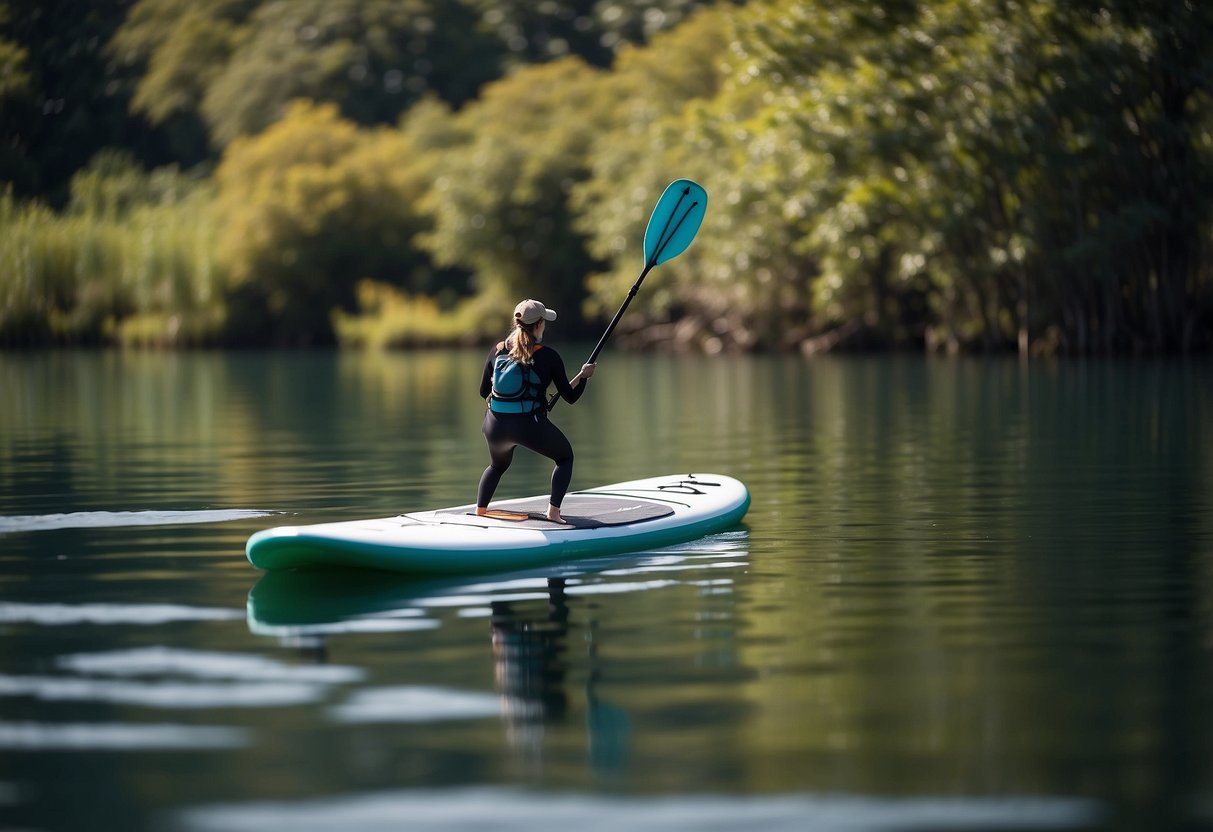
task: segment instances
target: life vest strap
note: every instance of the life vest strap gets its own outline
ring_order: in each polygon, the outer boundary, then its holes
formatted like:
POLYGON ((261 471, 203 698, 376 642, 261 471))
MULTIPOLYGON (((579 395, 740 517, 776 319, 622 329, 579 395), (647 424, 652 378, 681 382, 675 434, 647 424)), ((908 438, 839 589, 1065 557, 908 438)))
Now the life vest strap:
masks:
POLYGON ((534 400, 512 401, 504 401, 490 396, 489 409, 496 413, 517 413, 528 414, 541 410, 542 403, 534 400))

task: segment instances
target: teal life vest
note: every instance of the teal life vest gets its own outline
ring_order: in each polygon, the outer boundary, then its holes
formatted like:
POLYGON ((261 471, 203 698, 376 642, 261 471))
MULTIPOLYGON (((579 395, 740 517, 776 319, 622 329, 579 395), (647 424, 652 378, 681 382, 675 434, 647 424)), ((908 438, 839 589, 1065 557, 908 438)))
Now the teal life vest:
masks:
POLYGON ((496 413, 531 413, 544 409, 544 398, 540 378, 532 366, 521 364, 506 352, 495 356, 492 377, 492 388, 489 401, 489 408, 496 413))

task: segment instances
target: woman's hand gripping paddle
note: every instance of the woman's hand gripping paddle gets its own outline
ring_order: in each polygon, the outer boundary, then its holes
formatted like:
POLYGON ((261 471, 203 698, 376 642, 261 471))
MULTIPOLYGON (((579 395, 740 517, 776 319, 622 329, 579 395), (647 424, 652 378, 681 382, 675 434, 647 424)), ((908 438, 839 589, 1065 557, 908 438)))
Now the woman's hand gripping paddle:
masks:
MULTIPOLYGON (((706 213, 707 195, 704 188, 691 180, 678 179, 668 185, 656 205, 649 219, 644 236, 644 267, 625 299, 585 363, 593 364, 615 329, 648 273, 652 268, 673 258, 685 251, 693 240, 706 213)), ((559 399, 558 392, 547 402, 547 410, 551 410, 559 399)))

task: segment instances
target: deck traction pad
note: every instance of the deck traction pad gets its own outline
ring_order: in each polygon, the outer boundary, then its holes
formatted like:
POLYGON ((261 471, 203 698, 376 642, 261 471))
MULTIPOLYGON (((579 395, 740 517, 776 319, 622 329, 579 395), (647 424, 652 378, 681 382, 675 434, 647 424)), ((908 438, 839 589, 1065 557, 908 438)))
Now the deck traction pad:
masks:
POLYGON ((494 528, 505 526, 512 528, 531 528, 549 531, 564 529, 588 529, 637 523, 669 516, 675 512, 671 506, 638 498, 604 497, 570 494, 562 503, 563 524, 554 523, 544 518, 548 503, 546 498, 512 500, 491 504, 492 509, 527 514, 527 520, 505 520, 479 517, 465 507, 435 512, 450 522, 494 528))

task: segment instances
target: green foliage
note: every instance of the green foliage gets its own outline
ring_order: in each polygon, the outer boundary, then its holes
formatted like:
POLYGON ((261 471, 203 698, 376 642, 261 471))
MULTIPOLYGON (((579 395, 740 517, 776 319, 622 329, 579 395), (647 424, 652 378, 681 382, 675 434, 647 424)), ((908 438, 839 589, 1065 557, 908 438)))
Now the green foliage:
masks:
POLYGON ((431 296, 410 294, 388 285, 368 280, 360 282, 357 288, 358 314, 335 310, 333 322, 338 341, 342 346, 375 349, 392 349, 457 344, 476 344, 481 334, 494 324, 500 325, 501 307, 482 295, 460 300, 446 310, 431 296))
POLYGON ((778 2, 756 7, 741 42, 757 73, 772 80, 808 146, 825 155, 838 172, 824 202, 829 206, 809 238, 821 259, 825 292, 818 292, 844 319, 864 316, 896 340, 920 331, 928 343, 992 347, 1057 342, 1072 350, 1191 349, 1201 316, 1208 314, 1209 272, 1193 257, 1207 232, 1209 155, 1192 138, 1207 133, 1208 47, 1213 15, 1192 3, 1167 5, 1025 3, 1012 15, 996 2, 903 4, 875 10, 856 5, 837 15, 823 6, 778 2), (1185 308, 1179 298, 1200 284, 1202 302, 1185 308), (888 324, 916 325, 899 337, 888 324), (1150 321, 1152 306, 1170 311, 1150 321))
POLYGON ((617 308, 640 269, 641 234, 657 194, 675 176, 696 178, 710 193, 709 211, 694 246, 650 275, 619 332, 620 340, 705 350, 881 347, 1086 352, 1180 352, 1213 347, 1213 106, 1213 6, 1109 0, 908 0, 882 3, 761 0, 704 7, 693 0, 368 0, 105 0, 58 29, 50 25, 59 4, 36 12, 0 1, 0 175, 13 182, 0 235, 6 274, 0 336, 10 340, 160 338, 177 311, 199 323, 185 340, 222 337, 240 343, 403 345, 496 334, 499 311, 523 296, 540 296, 586 336, 617 308), (208 146, 223 153, 211 183, 162 159, 203 160, 208 146), (52 209, 16 197, 40 191, 39 176, 58 182, 52 209), (80 114, 101 113, 100 139, 82 139, 80 114), (163 134, 112 116, 130 105, 163 134), (131 135, 131 150, 93 154, 117 135, 131 135), (84 42, 88 24, 115 36, 84 42), (100 70, 98 42, 118 74, 100 70))
POLYGON ((10 40, 0 39, 0 102, 27 94, 29 90, 31 77, 26 68, 28 51, 10 40))
MULTIPOLYGON (((7 3, 0 3, 0 123, 10 124, 25 114, 25 101, 30 97, 32 77, 28 67, 29 51, 18 43, 3 36, 3 31, 12 16, 7 3)), ((19 180, 30 181, 36 176, 19 142, 15 142, 12 128, 0 129, 0 182, 19 180)))
POLYGON ((592 265, 581 236, 573 228, 568 198, 576 184, 588 177, 588 151, 594 139, 606 126, 602 76, 579 59, 571 58, 525 69, 485 89, 483 96, 456 115, 456 123, 467 139, 449 149, 440 160, 427 208, 434 215, 434 230, 421 239, 440 264, 467 268, 477 275, 480 291, 503 298, 539 297, 554 308, 567 310, 574 321, 584 293, 582 278, 592 265))
MULTIPOLYGON (((217 342, 222 321, 224 279, 214 254, 216 234, 206 190, 195 188, 169 203, 124 198, 134 189, 150 195, 164 190, 150 181, 132 189, 129 169, 120 173, 118 182, 105 182, 97 170, 78 179, 87 193, 122 194, 122 201, 79 199, 75 211, 59 215, 39 203, 20 205, 8 191, 0 199, 0 344, 74 343, 81 344, 140 342, 175 346, 217 342)), ((147 177, 160 182, 174 178, 170 171, 147 177)))
POLYGON ((608 67, 617 49, 642 42, 658 33, 674 27, 697 9, 710 4, 700 0, 523 0, 467 0, 479 13, 482 28, 496 37, 510 54, 509 65, 517 66, 576 56, 595 66, 608 67))
POLYGON ((256 134, 280 118, 293 98, 335 102, 345 116, 361 124, 390 123, 427 93, 458 107, 477 95, 481 87, 510 68, 575 55, 601 67, 609 64, 616 49, 672 27, 704 2, 697 0, 586 1, 448 0, 136 0, 104 51, 129 87, 132 109, 162 130, 174 152, 185 162, 205 158, 207 144, 219 150, 236 136, 256 134))
POLYGON ((89 165, 75 174, 71 182, 68 210, 73 214, 92 217, 103 217, 116 220, 124 218, 140 207, 153 209, 159 206, 171 206, 188 198, 200 188, 199 182, 179 173, 175 167, 158 168, 148 173, 144 172, 129 153, 114 149, 105 149, 94 156, 89 165))
POLYGON ((176 118, 205 124, 210 141, 220 148, 238 136, 255 134, 281 119, 293 98, 335 102, 346 116, 362 124, 391 122, 426 92, 434 92, 452 103, 462 103, 499 72, 499 48, 493 38, 478 32, 473 13, 459 0, 209 0, 199 3, 176 0, 140 0, 109 46, 110 55, 139 72, 132 106, 158 124, 176 118))
POLYGON ((234 51, 246 37, 245 21, 257 4, 251 0, 139 0, 107 46, 107 53, 121 65, 145 68, 137 83, 130 106, 156 123, 162 123, 175 116, 197 112, 210 85, 221 72, 234 51))
POLYGON ((364 131, 338 114, 335 106, 296 102, 281 121, 257 137, 236 140, 229 149, 217 171, 215 209, 223 224, 218 250, 232 278, 234 293, 231 337, 241 342, 264 340, 268 325, 271 342, 296 345, 331 342, 333 336, 329 314, 334 307, 352 307, 356 283, 366 278, 407 286, 429 264, 417 254, 411 239, 427 226, 415 207, 424 184, 416 166, 410 166, 409 134, 387 130, 364 131))
POLYGON ((780 172, 804 173, 806 161, 802 148, 771 129, 765 120, 767 88, 731 78, 739 77, 730 48, 735 36, 731 11, 720 9, 701 12, 678 29, 653 39, 648 47, 623 52, 611 83, 618 109, 613 130, 600 136, 593 151, 593 178, 578 190, 576 204, 582 213, 581 225, 591 236, 591 250, 611 268, 591 276, 590 310, 605 316, 618 306, 642 266, 641 242, 650 211, 662 189, 676 174, 698 180, 709 192, 709 209, 696 241, 687 252, 647 277, 639 308, 632 309, 621 333, 622 340, 672 342, 681 348, 705 349, 779 347, 803 322, 807 300, 802 289, 812 266, 794 248, 801 226, 783 220, 783 199, 803 182, 789 183, 780 172))
POLYGON ((0 2, 0 89, 8 89, 0 94, 0 183, 10 182, 18 196, 37 196, 52 204, 61 205, 71 176, 102 148, 136 139, 142 134, 127 115, 127 100, 107 70, 102 50, 125 13, 131 0, 45 0, 14 2, 0 2))

